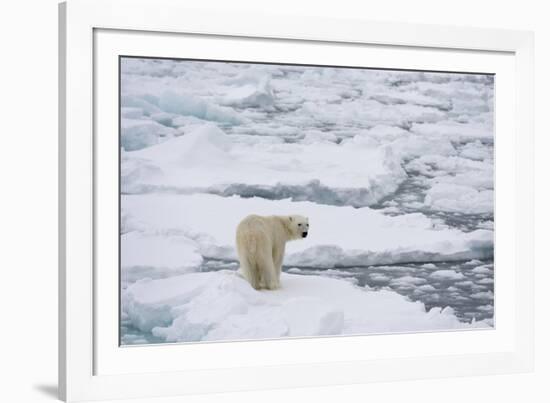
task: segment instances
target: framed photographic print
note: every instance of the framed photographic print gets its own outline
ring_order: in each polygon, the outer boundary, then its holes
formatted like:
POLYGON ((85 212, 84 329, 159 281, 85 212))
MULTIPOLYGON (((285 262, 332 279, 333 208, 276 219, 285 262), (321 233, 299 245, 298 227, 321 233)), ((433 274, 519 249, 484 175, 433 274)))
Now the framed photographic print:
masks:
POLYGON ((230 17, 191 10, 171 1, 71 1, 60 5, 60 392, 65 401, 141 397, 496 373, 529 371, 533 364, 533 253, 532 34, 527 32, 302 18, 254 15, 230 17))

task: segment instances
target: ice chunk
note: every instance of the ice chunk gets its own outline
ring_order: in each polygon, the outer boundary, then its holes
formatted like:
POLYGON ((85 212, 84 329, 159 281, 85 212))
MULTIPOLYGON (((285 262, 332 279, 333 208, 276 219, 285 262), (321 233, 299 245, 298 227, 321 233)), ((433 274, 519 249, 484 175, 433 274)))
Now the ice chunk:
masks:
POLYGON ((417 290, 419 290, 423 292, 432 292, 436 291, 435 287, 429 284, 424 284, 426 285, 422 285, 418 287, 417 286, 417 290))
POLYGON ((369 279, 377 283, 385 283, 390 281, 390 277, 380 273, 373 273, 369 274, 369 279))
POLYGON ((494 295, 493 292, 489 291, 484 291, 486 292, 479 292, 471 294, 470 297, 475 299, 488 300, 492 300, 494 299, 494 295))
POLYGON ((427 192, 424 200, 424 204, 435 210, 475 214, 484 213, 492 213, 494 204, 493 199, 493 190, 477 190, 469 186, 464 186, 455 184, 439 183, 435 183, 427 192))
MULTIPOLYGON (((121 95, 121 105, 122 111, 127 110, 127 108, 133 108, 134 110, 138 108, 142 111, 144 115, 149 115, 161 112, 161 110, 154 103, 150 102, 153 99, 144 99, 145 97, 134 96, 126 95, 121 95)), ((133 117, 127 116, 129 118, 133 117)))
POLYGON ((122 118, 121 123, 121 139, 122 147, 127 151, 138 150, 158 143, 172 136, 175 132, 173 128, 166 127, 154 121, 122 118))
POLYGON ((170 113, 163 112, 159 112, 151 115, 151 119, 165 126, 173 126, 173 119, 178 116, 170 113))
POLYGON ((454 271, 455 270, 438 270, 433 272, 432 272, 429 277, 430 277, 437 280, 461 280, 465 278, 465 277, 462 273, 454 271))
POLYGON ((484 265, 480 266, 478 266, 473 269, 472 270, 473 273, 480 274, 488 274, 492 273, 492 270, 491 270, 487 267, 484 265))
POLYGON ((447 111, 452 108, 452 104, 449 99, 444 99, 408 91, 385 90, 383 93, 371 95, 370 98, 387 105, 405 104, 410 103, 416 105, 434 107, 438 109, 447 111))
POLYGON ((249 80, 244 82, 244 85, 231 89, 223 100, 223 104, 243 108, 249 107, 269 109, 273 106, 275 101, 273 92, 271 88, 268 76, 253 76, 249 78, 249 80))
MULTIPOLYGON (((177 342, 228 340, 348 334, 362 334, 459 329, 465 329, 473 326, 459 322, 451 308, 434 308, 427 313, 422 303, 411 302, 399 294, 389 291, 367 291, 342 280, 323 277, 282 274, 282 288, 274 291, 255 291, 237 272, 227 271, 205 273, 194 273, 158 280, 140 281, 124 290, 122 309, 132 325, 144 331, 148 331, 166 341, 177 342)), ((476 327, 490 327, 486 322, 476 322, 476 327)))
POLYGON ((390 285, 394 287, 401 288, 414 288, 418 285, 424 284, 428 281, 422 278, 410 276, 402 276, 391 280, 390 285))
POLYGON ((143 111, 141 108, 133 107, 121 107, 121 117, 129 119, 138 119, 143 117, 143 111))
POLYGON ((473 142, 469 142, 462 148, 460 152, 460 156, 471 159, 476 160, 481 160, 479 161, 493 159, 492 150, 485 145, 483 145, 479 139, 478 139, 473 142))
POLYGON ((447 137, 455 141, 462 141, 476 139, 488 139, 492 141, 494 135, 492 125, 483 123, 476 123, 472 122, 468 123, 460 123, 448 120, 432 123, 413 123, 412 126, 411 131, 418 134, 432 136, 440 136, 447 137))
POLYGON ((159 107, 162 111, 182 115, 190 115, 204 120, 218 122, 233 124, 240 124, 243 120, 231 108, 223 107, 214 105, 194 96, 182 93, 177 93, 170 91, 166 91, 160 96, 159 103, 159 107))

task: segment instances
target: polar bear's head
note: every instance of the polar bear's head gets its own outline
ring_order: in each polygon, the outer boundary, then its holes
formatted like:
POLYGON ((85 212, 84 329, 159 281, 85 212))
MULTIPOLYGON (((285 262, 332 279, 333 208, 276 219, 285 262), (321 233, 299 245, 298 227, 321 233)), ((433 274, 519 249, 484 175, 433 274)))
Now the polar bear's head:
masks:
POLYGON ((300 215, 292 215, 288 217, 288 226, 292 235, 292 239, 298 239, 307 237, 309 229, 309 222, 308 218, 300 215))

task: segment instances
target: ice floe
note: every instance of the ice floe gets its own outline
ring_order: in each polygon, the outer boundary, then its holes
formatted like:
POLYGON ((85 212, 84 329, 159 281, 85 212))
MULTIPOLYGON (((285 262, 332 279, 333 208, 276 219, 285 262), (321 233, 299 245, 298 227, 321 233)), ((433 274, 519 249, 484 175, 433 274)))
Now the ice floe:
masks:
POLYGON ((124 153, 122 164, 123 169, 122 188, 123 193, 167 192, 184 193, 200 192, 220 194, 227 196, 234 194, 249 195, 263 195, 267 198, 281 198, 291 197, 296 201, 306 200, 319 201, 328 204, 361 206, 376 203, 383 197, 395 191, 406 175, 391 147, 365 148, 349 143, 339 145, 329 142, 319 142, 314 144, 284 143, 258 141, 253 143, 245 142, 227 135, 215 125, 204 125, 186 135, 173 138, 161 144, 138 151, 124 153))
POLYGON ((130 324, 144 332, 149 332, 166 342, 181 342, 299 337, 324 335, 388 333, 418 331, 431 331, 490 327, 485 321, 471 324, 460 322, 451 308, 432 308, 427 312, 422 303, 410 301, 395 292, 387 291, 369 291, 353 285, 345 281, 323 277, 305 276, 284 273, 282 277, 282 288, 274 291, 256 291, 236 271, 219 271, 206 273, 195 273, 157 280, 141 280, 127 288, 123 294, 123 310, 130 324))
POLYGON ((419 213, 390 217, 368 207, 361 208, 328 206, 309 202, 293 202, 287 199, 274 201, 261 198, 224 197, 206 194, 179 195, 169 194, 152 194, 148 195, 124 195, 122 201, 123 212, 131 217, 139 217, 142 224, 155 231, 177 231, 195 242, 202 257, 236 260, 236 254, 234 245, 235 229, 240 220, 249 214, 272 215, 302 214, 309 217, 311 228, 308 239, 288 243, 285 261, 287 265, 331 268, 337 266, 345 266, 433 261, 465 260, 493 256, 493 231, 477 230, 467 233, 448 227, 436 227, 433 220, 419 213))

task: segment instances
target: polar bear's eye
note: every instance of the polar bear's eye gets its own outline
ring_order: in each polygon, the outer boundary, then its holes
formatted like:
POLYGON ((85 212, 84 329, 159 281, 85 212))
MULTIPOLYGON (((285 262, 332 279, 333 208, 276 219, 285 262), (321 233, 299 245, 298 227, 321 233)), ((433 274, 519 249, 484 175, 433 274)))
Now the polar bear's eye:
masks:
POLYGON ((300 223, 298 223, 298 226, 302 226, 302 224, 300 223))

